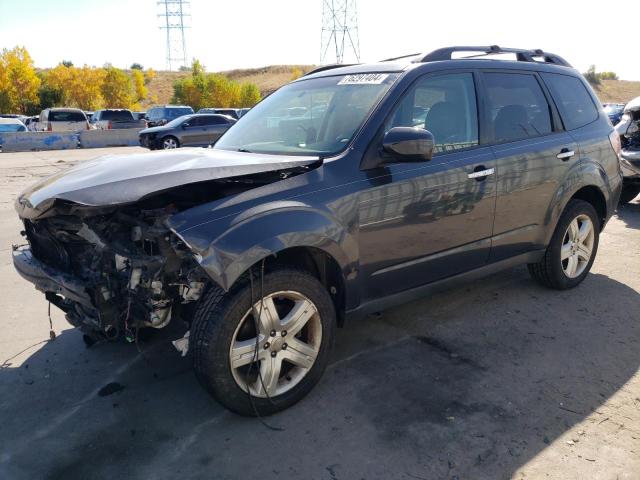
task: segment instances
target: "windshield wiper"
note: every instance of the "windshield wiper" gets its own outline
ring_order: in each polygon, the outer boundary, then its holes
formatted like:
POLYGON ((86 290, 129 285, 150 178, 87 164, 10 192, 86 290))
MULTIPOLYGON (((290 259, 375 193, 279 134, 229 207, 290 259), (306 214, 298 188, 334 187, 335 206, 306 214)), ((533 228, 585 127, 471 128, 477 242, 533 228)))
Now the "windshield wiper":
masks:
POLYGON ((253 153, 253 152, 247 149, 243 148, 241 148, 237 149, 238 152, 247 153, 253 153))

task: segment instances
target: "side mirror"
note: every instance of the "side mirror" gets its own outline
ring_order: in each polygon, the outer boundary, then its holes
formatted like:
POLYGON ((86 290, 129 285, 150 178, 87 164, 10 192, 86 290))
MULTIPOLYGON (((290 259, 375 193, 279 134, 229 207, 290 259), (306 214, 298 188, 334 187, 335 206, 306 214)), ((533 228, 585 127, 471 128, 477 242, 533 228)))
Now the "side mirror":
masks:
POLYGON ((393 127, 384 135, 383 142, 383 150, 388 153, 398 157, 398 161, 428 161, 432 159, 434 144, 434 136, 430 131, 417 127, 393 127))
POLYGON ((190 127, 190 124, 188 123, 184 123, 181 125, 182 129, 186 129, 186 128, 190 127))

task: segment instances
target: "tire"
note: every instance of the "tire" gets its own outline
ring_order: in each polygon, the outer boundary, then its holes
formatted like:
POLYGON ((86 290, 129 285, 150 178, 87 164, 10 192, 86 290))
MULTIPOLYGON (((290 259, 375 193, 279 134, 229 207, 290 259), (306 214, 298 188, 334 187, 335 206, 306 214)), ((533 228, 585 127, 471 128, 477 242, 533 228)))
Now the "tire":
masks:
MULTIPOLYGON (((251 314, 252 294, 249 278, 242 278, 227 293, 215 286, 206 294, 196 311, 190 335, 191 352, 196 376, 201 384, 220 403, 233 412, 246 416, 269 415, 288 408, 306 396, 320 379, 327 365, 335 333, 336 315, 333 303, 324 286, 312 275, 304 271, 288 267, 265 274, 263 285, 265 314, 259 316, 260 334, 256 335, 254 320, 251 314), (308 318, 297 334, 297 325, 279 321, 297 308, 300 319, 308 318), (272 324, 266 312, 272 312, 274 307, 279 318, 272 324), (255 338, 259 339, 258 349, 259 361, 255 362, 255 338), (300 365, 291 363, 290 359, 303 360, 300 365), (281 365, 278 376, 272 373, 278 369, 272 365, 281 365), (277 325, 267 334, 267 325, 277 325), (288 324, 294 333, 285 331, 288 324), (307 309, 310 304, 315 310, 307 309), (301 355, 301 351, 310 355, 301 355)), ((259 310, 260 278, 254 278, 254 304, 259 310)))
POLYGON ((171 136, 167 136, 162 139, 161 144, 161 148, 166 150, 167 149, 173 149, 178 148, 180 147, 180 143, 176 137, 171 136))
POLYGON ((589 272, 597 253, 600 225, 596 211, 591 204, 582 200, 573 199, 569 202, 560 218, 544 256, 540 262, 528 265, 529 272, 533 278, 546 287, 561 290, 572 288, 581 283, 589 272), (587 234, 588 220, 591 225, 591 234, 587 234), (578 240, 584 235, 584 241, 578 240), (587 259, 587 249, 590 253, 587 259))
POLYGON ((631 202, 635 198, 640 194, 640 184, 628 184, 623 186, 620 198, 619 203, 624 204, 631 202))

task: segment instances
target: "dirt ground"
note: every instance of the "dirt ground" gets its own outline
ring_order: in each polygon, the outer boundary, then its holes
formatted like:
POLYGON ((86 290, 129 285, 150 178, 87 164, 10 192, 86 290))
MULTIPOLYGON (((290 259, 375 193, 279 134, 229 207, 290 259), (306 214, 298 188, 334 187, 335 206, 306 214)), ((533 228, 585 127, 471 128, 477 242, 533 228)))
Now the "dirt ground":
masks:
POLYGON ((339 331, 333 362, 322 381, 306 399, 287 411, 267 419, 272 431, 255 419, 242 418, 225 411, 198 386, 187 359, 182 359, 168 342, 182 333, 175 329, 160 332, 138 352, 134 345, 112 344, 86 348, 78 332, 70 328, 56 309, 51 309, 57 339, 49 343, 46 299, 15 273, 10 259, 11 244, 21 242, 13 202, 19 191, 41 177, 100 154, 140 150, 133 148, 0 154, 0 312, 0 479, 89 479, 93 478, 160 479, 465 479, 640 479, 640 198, 619 210, 603 233, 594 269, 581 286, 565 293, 547 290, 532 282, 523 266, 356 322, 339 331))

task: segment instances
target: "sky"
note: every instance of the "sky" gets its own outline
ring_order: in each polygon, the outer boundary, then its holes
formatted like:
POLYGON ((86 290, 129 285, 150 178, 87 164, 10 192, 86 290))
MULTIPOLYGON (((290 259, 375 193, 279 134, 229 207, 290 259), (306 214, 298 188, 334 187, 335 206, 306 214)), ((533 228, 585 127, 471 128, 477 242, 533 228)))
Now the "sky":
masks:
MULTIPOLYGON (((582 72, 594 63, 598 71, 615 71, 621 79, 640 80, 640 54, 631 50, 634 38, 624 39, 632 33, 624 28, 625 18, 640 19, 640 1, 625 2, 625 8, 608 11, 593 2, 569 0, 539 0, 532 2, 485 0, 458 0, 438 1, 416 0, 357 0, 360 60, 366 62, 453 45, 493 45, 526 48, 538 48, 561 55, 582 72)), ((0 48, 26 47, 39 68, 53 67, 63 60, 70 60, 77 66, 84 65, 101 66, 107 62, 125 69, 135 62, 159 70, 166 68, 165 34, 160 28, 158 0, 0 0, 0 48)), ((190 16, 186 38, 188 57, 199 59, 210 72, 278 64, 319 64, 323 0, 190 0, 190 16)), ((326 63, 333 63, 335 57, 327 57, 326 63)), ((345 54, 345 62, 355 60, 345 54)))

